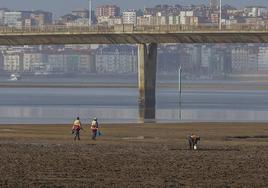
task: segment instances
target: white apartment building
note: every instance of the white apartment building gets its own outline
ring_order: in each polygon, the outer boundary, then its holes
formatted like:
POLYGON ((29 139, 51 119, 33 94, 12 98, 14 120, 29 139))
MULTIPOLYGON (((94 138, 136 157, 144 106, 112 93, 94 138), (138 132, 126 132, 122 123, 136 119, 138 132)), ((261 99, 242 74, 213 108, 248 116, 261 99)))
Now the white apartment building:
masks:
POLYGON ((123 22, 122 23, 122 18, 120 17, 108 17, 102 16, 97 18, 99 24, 105 24, 110 25, 108 26, 122 24, 123 22))
POLYGON ((132 24, 136 25, 137 23, 137 18, 136 11, 134 10, 130 10, 128 11, 124 11, 123 14, 123 18, 122 16, 123 20, 123 24, 132 24))
POLYGON ((22 13, 20 12, 4 12, 4 24, 11 27, 21 27, 22 25, 22 13))
POLYGON ((190 16, 194 16, 194 11, 180 11, 180 17, 190 16))
POLYGON ((137 71, 137 53, 132 50, 131 52, 117 49, 113 50, 109 49, 107 50, 103 49, 105 50, 100 50, 96 55, 96 71, 99 73, 136 73, 137 71))
POLYGON ((245 12, 246 16, 253 17, 259 17, 264 15, 267 14, 267 9, 266 7, 258 6, 249 6, 244 8, 244 14, 245 12))
POLYGON ((25 52, 23 58, 23 71, 26 72, 30 72, 41 71, 45 70, 45 66, 43 54, 39 53, 29 52, 25 52))
POLYGON ((88 18, 80 18, 73 21, 70 21, 65 23, 66 25, 71 27, 76 26, 88 26, 88 18))
POLYGON ((95 68, 94 59, 92 55, 88 51, 82 52, 75 52, 67 51, 69 52, 64 52, 56 54, 56 53, 47 54, 48 62, 46 68, 47 66, 47 71, 54 72, 69 73, 73 72, 76 73, 80 72, 85 73, 95 72, 95 68))
POLYGON ((3 53, 3 70, 9 72, 18 72, 22 71, 23 67, 23 53, 20 51, 6 51, 4 52, 3 53))
POLYGON ((194 11, 181 11, 180 14, 180 24, 185 25, 198 25, 198 17, 194 16, 194 11))
MULTIPOLYGON (((258 55, 255 49, 253 48, 252 48, 245 46, 247 47, 236 47, 232 49, 231 57, 232 61, 232 71, 235 73, 247 73, 256 72, 258 69, 258 55)), ((268 63, 267 65, 267 71, 268 69, 268 63)))
POLYGON ((258 58, 258 71, 268 71, 268 47, 259 47, 258 58))

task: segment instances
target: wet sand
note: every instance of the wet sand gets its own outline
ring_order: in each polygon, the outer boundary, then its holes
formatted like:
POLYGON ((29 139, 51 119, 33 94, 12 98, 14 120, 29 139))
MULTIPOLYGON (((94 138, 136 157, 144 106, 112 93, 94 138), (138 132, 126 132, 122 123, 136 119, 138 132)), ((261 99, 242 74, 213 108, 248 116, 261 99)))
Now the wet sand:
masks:
POLYGON ((71 132, 71 125, 0 125, 0 187, 251 187, 268 187, 268 124, 262 123, 182 123, 180 124, 122 124, 118 125, 106 124, 101 126, 102 136, 98 137, 96 141, 91 140, 89 128, 84 126, 85 131, 81 131, 81 141, 74 141, 71 132), (194 151, 188 150, 186 136, 191 133, 195 133, 201 136, 201 141, 199 145, 199 150, 194 151))

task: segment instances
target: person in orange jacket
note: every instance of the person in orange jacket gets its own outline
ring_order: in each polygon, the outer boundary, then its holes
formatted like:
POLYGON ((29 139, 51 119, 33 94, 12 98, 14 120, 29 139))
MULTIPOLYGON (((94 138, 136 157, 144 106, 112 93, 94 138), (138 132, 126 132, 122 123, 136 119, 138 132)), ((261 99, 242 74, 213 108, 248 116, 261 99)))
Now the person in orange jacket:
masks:
POLYGON ((94 119, 91 123, 92 138, 92 140, 95 140, 96 138, 99 126, 98 123, 97 118, 94 118, 94 119))
POLYGON ((72 132, 74 135, 74 140, 78 139, 79 141, 80 139, 80 131, 82 128, 81 122, 79 117, 77 117, 73 124, 72 131, 72 132))

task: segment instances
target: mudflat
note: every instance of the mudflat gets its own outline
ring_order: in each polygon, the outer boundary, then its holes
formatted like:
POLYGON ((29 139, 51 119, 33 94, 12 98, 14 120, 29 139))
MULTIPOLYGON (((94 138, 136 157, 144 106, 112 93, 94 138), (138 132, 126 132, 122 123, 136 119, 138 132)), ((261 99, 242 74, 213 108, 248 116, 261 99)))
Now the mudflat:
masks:
POLYGON ((102 136, 97 137, 97 141, 91 140, 89 127, 84 126, 84 131, 81 131, 81 141, 74 141, 71 132, 71 125, 0 125, 0 187, 251 187, 268 187, 268 124, 262 123, 198 123, 158 124, 152 123, 150 124, 107 124, 101 125, 102 136), (192 133, 199 135, 201 139, 197 150, 189 150, 186 136, 192 133))

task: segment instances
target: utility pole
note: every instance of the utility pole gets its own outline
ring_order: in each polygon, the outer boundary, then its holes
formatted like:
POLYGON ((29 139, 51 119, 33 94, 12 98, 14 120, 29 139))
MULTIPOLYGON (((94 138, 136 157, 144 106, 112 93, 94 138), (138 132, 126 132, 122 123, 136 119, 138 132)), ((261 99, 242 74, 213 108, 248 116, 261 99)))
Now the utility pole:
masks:
POLYGON ((219 15, 220 13, 219 18, 219 30, 223 29, 222 28, 221 19, 222 21, 222 0, 220 0, 220 4, 219 7, 220 11, 219 15))
POLYGON ((88 0, 89 2, 89 18, 88 25, 91 26, 92 22, 92 0, 88 0))
POLYGON ((182 69, 180 65, 178 72, 178 79, 179 93, 179 102, 181 102, 181 75, 182 69))
POLYGON ((182 94, 181 89, 182 91, 181 84, 181 74, 182 70, 181 65, 178 70, 178 80, 179 94, 178 108, 179 112, 178 111, 179 115, 178 113, 179 119, 180 121, 182 119, 181 106, 181 92, 182 94))

